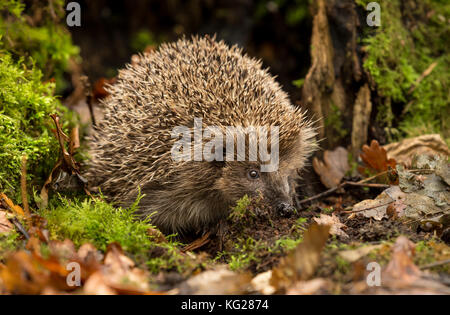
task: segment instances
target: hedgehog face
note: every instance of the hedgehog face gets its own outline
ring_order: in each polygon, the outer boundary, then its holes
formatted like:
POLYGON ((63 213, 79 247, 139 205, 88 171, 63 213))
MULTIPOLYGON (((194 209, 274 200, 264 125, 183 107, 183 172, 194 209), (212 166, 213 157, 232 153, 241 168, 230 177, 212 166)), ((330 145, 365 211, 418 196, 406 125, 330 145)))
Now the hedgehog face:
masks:
POLYGON ((295 191, 293 181, 295 174, 294 170, 290 171, 281 169, 274 172, 261 172, 258 163, 249 163, 232 162, 223 167, 221 176, 216 182, 216 187, 222 194, 229 203, 233 204, 245 195, 251 196, 258 196, 260 193, 268 203, 272 207, 281 215, 285 215, 293 210, 292 203, 295 191))

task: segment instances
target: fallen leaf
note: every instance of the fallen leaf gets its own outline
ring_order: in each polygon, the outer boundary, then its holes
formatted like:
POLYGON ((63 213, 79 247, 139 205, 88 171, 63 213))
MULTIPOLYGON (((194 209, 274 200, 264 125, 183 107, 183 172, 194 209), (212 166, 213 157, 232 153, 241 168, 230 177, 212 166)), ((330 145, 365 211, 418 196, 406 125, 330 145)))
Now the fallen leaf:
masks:
POLYGON ((26 218, 26 216, 23 210, 20 206, 14 204, 4 193, 0 193, 0 205, 5 209, 10 211, 15 214, 24 219, 26 218))
POLYGON ((352 212, 358 213, 366 217, 375 219, 376 220, 381 220, 384 218, 388 217, 387 210, 388 206, 394 202, 405 198, 405 194, 402 192, 398 186, 393 186, 385 190, 374 199, 370 199, 364 200, 358 203, 353 206, 352 212))
POLYGON ((324 225, 312 224, 304 234, 304 240, 293 250, 285 257, 281 259, 279 265, 273 269, 272 273, 271 284, 273 286, 278 290, 284 290, 288 288, 298 281, 302 280, 306 280, 313 275, 320 260, 320 255, 329 235, 330 226, 324 225))
POLYGON ((272 275, 272 270, 268 270, 268 271, 261 273, 254 277, 251 281, 251 285, 254 291, 267 295, 273 294, 276 290, 275 287, 270 284, 270 282, 272 275))
POLYGON ((330 280, 322 278, 317 278, 306 281, 299 281, 293 286, 288 289, 286 293, 288 295, 305 295, 320 294, 323 292, 329 293, 331 288, 333 284, 330 280))
POLYGON ((219 266, 212 270, 208 270, 201 273, 190 278, 179 286, 179 293, 182 294, 208 295, 212 294, 214 295, 221 294, 219 295, 230 294, 241 294, 246 293, 249 287, 251 279, 251 275, 247 273, 240 273, 229 270, 226 266, 219 266))
POLYGON ((339 217, 337 217, 334 213, 330 216, 325 214, 320 214, 320 217, 318 218, 315 217, 314 219, 318 224, 325 225, 329 225, 330 227, 330 231, 328 232, 332 235, 337 235, 346 238, 350 237, 341 229, 345 229, 347 228, 345 224, 341 223, 339 217))
POLYGON ((10 232, 14 227, 12 223, 8 220, 6 211, 0 211, 0 234, 6 234, 10 232))
POLYGON ((374 250, 379 248, 383 245, 369 245, 367 246, 363 246, 356 249, 350 250, 344 250, 339 252, 338 254, 347 261, 351 263, 358 261, 358 260, 367 255, 374 250))
POLYGON ((335 150, 331 151, 326 150, 324 153, 323 162, 316 158, 313 159, 313 166, 315 171, 320 177, 322 183, 328 188, 332 188, 338 186, 345 174, 349 170, 348 157, 348 153, 346 149, 342 147, 337 147, 335 150))
POLYGON ((106 90, 106 86, 110 84, 114 84, 116 82, 116 78, 106 79, 108 78, 100 78, 94 83, 92 91, 93 96, 96 101, 98 101, 108 96, 109 94, 110 93, 106 90))
MULTIPOLYGON (((370 146, 365 145, 361 148, 363 152, 360 155, 361 158, 367 166, 376 171, 381 172, 388 170, 389 166, 390 167, 395 170, 396 162, 393 158, 389 159, 387 157, 387 153, 385 149, 379 145, 378 141, 372 139, 370 146)), ((364 169, 359 168, 360 174, 364 174, 364 169)))
POLYGON ((415 244, 404 236, 399 236, 392 248, 392 252, 391 259, 386 267, 381 272, 381 286, 368 287, 367 282, 365 281, 358 282, 353 285, 353 293, 380 294, 386 295, 387 294, 422 294, 450 294, 450 290, 445 284, 445 278, 433 277, 422 271, 414 264, 412 258, 415 253, 415 244))

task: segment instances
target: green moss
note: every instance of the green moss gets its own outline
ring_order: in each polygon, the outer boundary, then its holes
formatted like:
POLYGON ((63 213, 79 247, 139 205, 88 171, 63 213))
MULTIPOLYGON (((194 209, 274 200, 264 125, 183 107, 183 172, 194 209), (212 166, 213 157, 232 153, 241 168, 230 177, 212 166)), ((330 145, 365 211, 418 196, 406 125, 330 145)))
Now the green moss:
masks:
POLYGON ((368 30, 369 34, 362 41, 366 45, 367 57, 364 63, 364 68, 370 74, 377 86, 377 90, 383 98, 383 104, 378 110, 377 121, 384 126, 390 140, 408 136, 415 136, 427 133, 440 133, 446 138, 450 137, 450 129, 448 117, 450 109, 448 90, 450 89, 450 58, 448 40, 450 35, 448 23, 450 16, 450 3, 436 0, 419 1, 404 3, 402 7, 399 0, 380 2, 381 8, 381 26, 374 30, 368 30), (416 87, 415 82, 434 61, 438 64, 416 87), (394 107, 403 109, 402 116, 392 114, 394 107))
POLYGON ((161 38, 157 38, 153 32, 144 29, 139 31, 132 36, 130 44, 132 49, 136 52, 140 52, 144 51, 147 46, 156 46, 163 41, 161 38))
POLYGON ((48 228, 52 239, 63 239, 67 238, 73 241, 76 247, 89 242, 104 252, 108 244, 115 242, 119 243, 126 252, 137 262, 148 267, 150 271, 157 273, 162 270, 171 270, 175 269, 180 272, 195 267, 195 262, 189 256, 181 254, 179 248, 182 244, 174 241, 172 236, 167 237, 167 242, 158 240, 157 236, 149 233, 149 229, 156 229, 150 224, 151 218, 142 219, 136 215, 139 199, 127 209, 116 207, 104 201, 87 199, 83 200, 69 200, 63 197, 58 197, 51 200, 49 208, 45 210, 41 210, 40 214, 48 221, 48 228))
POLYGON ((293 27, 297 26, 307 18, 309 17, 309 8, 311 1, 299 0, 290 1, 284 0, 260 0, 257 2, 256 9, 254 15, 255 20, 259 20, 263 18, 275 10, 278 13, 283 17, 285 21, 288 26, 293 27))
POLYGON ((4 261, 5 258, 13 251, 19 246, 19 234, 14 230, 11 231, 5 234, 0 234, 0 262, 4 261))
POLYGON ((306 79, 302 78, 300 79, 299 79, 292 81, 292 84, 296 87, 300 89, 300 87, 301 89, 303 85, 305 80, 306 79))
POLYGON ((250 198, 247 195, 238 200, 233 208, 228 219, 229 225, 233 227, 224 243, 225 250, 221 252, 216 256, 215 260, 228 263, 231 270, 249 270, 260 272, 260 266, 263 265, 267 267, 266 260, 273 261, 274 257, 277 257, 296 247, 303 239, 303 234, 307 220, 306 218, 299 218, 294 222, 290 228, 289 234, 285 231, 281 231, 277 228, 277 224, 272 220, 267 212, 267 206, 264 202, 262 196, 250 198), (255 233, 255 229, 263 223, 269 231, 265 233, 255 233), (249 237, 249 235, 255 235, 255 237, 249 237))
POLYGON ((249 195, 245 195, 240 199, 238 200, 235 207, 233 207, 230 213, 229 217, 230 219, 238 221, 243 218, 249 213, 249 209, 248 208, 251 203, 251 199, 247 196, 249 195))
POLYGON ((16 0, 0 0, 0 49, 6 50, 13 55, 16 60, 23 58, 26 65, 30 67, 32 64, 40 69, 43 73, 44 80, 55 78, 57 92, 60 91, 65 87, 65 82, 63 78, 63 73, 68 69, 68 62, 71 57, 78 57, 79 49, 77 46, 73 45, 70 34, 65 27, 63 20, 65 13, 64 4, 66 3, 62 0, 56 0, 44 5, 36 2, 25 6, 24 1, 16 0))
POLYGON ((257 254, 259 250, 260 251, 267 247, 261 242, 255 240, 251 237, 244 239, 238 239, 235 245, 235 251, 230 255, 229 262, 229 266, 231 270, 240 270, 248 268, 252 263, 259 263, 260 259, 257 254))
MULTIPOLYGON (((444 243, 436 239, 430 239, 432 240, 421 241, 416 243, 414 261, 415 264, 420 267, 429 264, 434 263, 438 261, 443 261, 449 259, 450 255, 450 247, 444 243)), ((450 264, 442 264, 442 265, 430 268, 429 270, 433 272, 437 272, 445 274, 450 274, 450 264)))
POLYGON ((59 154, 59 148, 55 136, 51 133, 52 121, 49 115, 53 113, 66 114, 63 127, 67 127, 70 120, 67 112, 53 95, 54 84, 41 82, 42 74, 37 68, 29 68, 22 62, 14 62, 9 54, 0 54, 0 190, 5 191, 16 201, 20 200, 19 196, 21 155, 28 155, 28 180, 33 182, 36 178, 38 184, 42 184, 54 165, 59 154))

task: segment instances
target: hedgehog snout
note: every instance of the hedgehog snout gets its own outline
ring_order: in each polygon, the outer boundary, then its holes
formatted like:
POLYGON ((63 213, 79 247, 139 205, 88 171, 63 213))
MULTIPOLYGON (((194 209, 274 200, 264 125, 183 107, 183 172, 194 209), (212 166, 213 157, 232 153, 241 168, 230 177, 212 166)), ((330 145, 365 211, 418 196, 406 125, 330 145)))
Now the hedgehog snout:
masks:
POLYGON ((284 202, 279 202, 276 206, 276 213, 284 217, 289 217, 295 210, 295 209, 290 203, 286 202, 282 201, 284 202))

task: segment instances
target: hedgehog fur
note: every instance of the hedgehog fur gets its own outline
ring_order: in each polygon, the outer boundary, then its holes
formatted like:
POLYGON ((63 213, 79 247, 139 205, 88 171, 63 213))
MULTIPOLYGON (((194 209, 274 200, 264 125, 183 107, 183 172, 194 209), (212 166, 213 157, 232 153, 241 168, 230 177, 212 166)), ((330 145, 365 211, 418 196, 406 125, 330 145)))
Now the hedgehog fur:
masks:
POLYGON ((144 215, 151 215, 151 221, 165 233, 200 231, 210 229, 229 212, 230 207, 242 196, 260 194, 273 205, 292 204, 295 178, 298 174, 297 170, 303 168, 307 158, 315 148, 315 131, 301 110, 292 106, 287 95, 260 62, 243 54, 241 49, 236 46, 229 47, 222 41, 207 36, 181 39, 174 43, 162 44, 157 51, 142 55, 131 65, 119 71, 117 82, 109 87, 109 96, 103 101, 104 117, 94 128, 90 140, 90 160, 87 175, 89 181, 111 200, 125 206, 131 204, 141 191, 140 212, 144 215), (277 171, 258 174, 258 178, 249 178, 249 171, 259 169, 260 161, 226 161, 222 162, 192 161, 173 161, 170 150, 178 139, 172 138, 171 132, 175 126, 194 127, 194 118, 201 118, 204 126, 234 126, 238 127, 257 126, 279 126, 279 167, 277 171))

